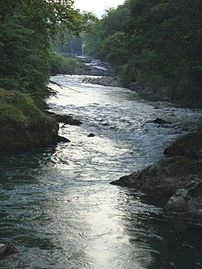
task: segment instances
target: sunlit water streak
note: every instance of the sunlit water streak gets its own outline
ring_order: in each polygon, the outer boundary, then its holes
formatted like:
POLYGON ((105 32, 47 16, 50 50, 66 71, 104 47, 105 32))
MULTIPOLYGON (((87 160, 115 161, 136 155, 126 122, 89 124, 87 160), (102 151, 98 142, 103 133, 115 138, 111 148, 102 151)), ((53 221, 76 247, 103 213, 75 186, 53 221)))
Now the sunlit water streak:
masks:
POLYGON ((3 269, 15 268, 20 269, 30 268, 39 269, 72 269, 76 268, 113 269, 157 269, 161 268, 198 269, 202 266, 202 250, 199 231, 186 225, 183 221, 164 217, 160 208, 142 203, 140 194, 130 189, 109 185, 110 181, 117 179, 121 176, 147 166, 162 157, 165 146, 179 135, 188 131, 190 127, 196 125, 201 117, 201 110, 175 107, 167 103, 153 103, 142 100, 133 92, 126 89, 86 84, 82 82, 83 76, 59 76, 51 78, 56 82, 62 84, 64 88, 54 87, 58 92, 57 97, 51 98, 48 102, 52 110, 58 113, 69 114, 80 119, 84 124, 80 126, 61 125, 60 134, 71 140, 71 143, 60 143, 56 147, 33 151, 0 154, 0 170, 1 176, 0 187, 0 234, 17 248, 18 254, 5 259, 0 264, 3 269), (149 121, 157 117, 162 118, 172 123, 166 126, 157 126, 149 121), (88 137, 88 133, 94 133, 95 137, 88 137), (154 109, 156 105, 160 109, 154 109))

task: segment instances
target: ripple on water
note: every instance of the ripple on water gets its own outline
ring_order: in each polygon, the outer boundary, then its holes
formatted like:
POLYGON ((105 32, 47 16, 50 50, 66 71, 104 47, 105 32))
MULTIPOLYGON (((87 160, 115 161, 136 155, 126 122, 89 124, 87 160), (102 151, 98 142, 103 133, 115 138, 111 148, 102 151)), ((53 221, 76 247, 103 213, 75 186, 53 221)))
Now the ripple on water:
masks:
POLYGON ((56 146, 48 149, 3 154, 0 158, 1 167, 0 196, 1 207, 0 214, 1 235, 7 240, 16 246, 19 254, 8 258, 1 261, 1 268, 6 269, 16 268, 59 269, 91 268, 98 269, 155 269, 159 268, 200 269, 202 264, 201 243, 197 232, 179 220, 164 217, 160 208, 142 203, 141 198, 143 194, 135 192, 134 190, 110 185, 109 182, 150 164, 162 157, 162 153, 165 146, 179 135, 186 132, 191 126, 195 126, 201 117, 201 111, 175 107, 167 103, 153 103, 140 100, 136 94, 126 89, 86 84, 82 82, 83 76, 60 76, 52 78, 55 82, 62 84, 64 88, 54 87, 58 91, 57 98, 53 97, 48 101, 53 111, 60 113, 66 113, 80 119, 84 124, 78 127, 65 125, 60 131, 61 135, 70 139, 72 143, 60 143, 56 146), (148 122, 158 117, 164 119, 172 123, 165 127, 148 122), (94 133, 95 137, 88 137, 89 133, 94 133), (153 109, 158 105, 159 109, 153 109))

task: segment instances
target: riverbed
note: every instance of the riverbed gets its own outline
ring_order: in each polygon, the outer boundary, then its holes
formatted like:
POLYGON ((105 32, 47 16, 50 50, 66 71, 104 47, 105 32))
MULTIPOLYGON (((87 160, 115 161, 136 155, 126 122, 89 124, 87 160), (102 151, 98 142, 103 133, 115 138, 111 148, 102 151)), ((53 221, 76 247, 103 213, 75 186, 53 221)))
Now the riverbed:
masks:
POLYGON ((0 192, 0 235, 17 248, 17 254, 8 257, 0 262, 0 268, 5 269, 15 268, 20 269, 74 269, 78 268, 95 269, 168 269, 172 268, 183 269, 198 269, 202 267, 202 258, 201 229, 192 223, 188 224, 177 218, 165 216, 160 207, 146 204, 141 199, 143 194, 131 189, 109 185, 111 181, 147 166, 162 158, 164 148, 178 136, 196 128, 200 121, 202 114, 200 109, 183 108, 164 102, 154 102, 142 100, 135 92, 123 88, 84 83, 86 76, 57 75, 50 79, 62 86, 50 85, 57 92, 56 96, 47 100, 51 111, 61 114, 67 114, 79 119, 84 123, 80 126, 73 126, 60 124, 60 135, 69 139, 71 143, 60 143, 54 147, 24 151, 1 153, 0 158, 1 187, 0 192), (168 124, 159 125, 151 122, 158 117, 166 120, 168 124), (95 137, 88 137, 93 133, 95 137))

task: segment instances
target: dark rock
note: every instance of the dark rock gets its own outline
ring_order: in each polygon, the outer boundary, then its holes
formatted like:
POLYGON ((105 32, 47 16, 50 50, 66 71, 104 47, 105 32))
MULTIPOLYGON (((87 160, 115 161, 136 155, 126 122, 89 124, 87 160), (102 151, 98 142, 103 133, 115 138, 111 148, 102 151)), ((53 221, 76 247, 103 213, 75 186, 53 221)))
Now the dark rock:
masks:
POLYGON ((68 142, 66 143, 71 142, 70 140, 64 137, 60 136, 58 136, 58 142, 63 142, 65 143, 68 142))
POLYGON ((80 125, 83 123, 80 120, 76 119, 75 119, 71 116, 70 115, 66 115, 56 114, 52 112, 47 112, 47 114, 53 118, 58 122, 60 123, 64 123, 70 125, 80 125))
POLYGON ((111 183, 111 184, 134 188, 138 191, 145 193, 144 197, 146 197, 145 201, 162 207, 166 213, 173 214, 178 214, 188 219, 194 218, 201 223, 202 219, 202 142, 202 131, 197 131, 179 138, 170 146, 165 151, 165 153, 174 157, 165 158, 159 161, 159 162, 144 169, 123 177, 118 180, 111 183))
POLYGON ((2 255, 7 251, 8 247, 6 244, 0 243, 0 257, 2 255))
POLYGON ((199 182, 194 184, 195 185, 190 188, 186 189, 178 189, 169 199, 167 203, 164 208, 165 211, 171 213, 169 212, 174 212, 180 214, 192 216, 196 216, 198 218, 202 219, 202 182, 199 182))
POLYGON ((155 109, 161 109, 157 106, 155 107, 153 108, 155 109))
POLYGON ((87 136, 90 137, 95 137, 95 134, 91 133, 87 136))
POLYGON ((201 163, 200 161, 193 161, 181 156, 174 156, 174 157, 162 159, 157 163, 142 170, 120 178, 120 179, 111 183, 111 184, 135 188, 137 191, 141 191, 147 194, 147 202, 153 203, 159 206, 162 206, 166 213, 173 214, 173 213, 182 215, 188 218, 195 217, 199 220, 202 220, 202 181, 200 169, 201 163))
POLYGON ((188 177, 190 175, 196 175, 197 170, 193 163, 184 157, 180 156, 174 156, 176 157, 162 159, 157 163, 146 168, 140 171, 133 173, 128 176, 123 176, 118 180, 111 183, 114 184, 124 186, 132 187, 150 194, 154 192, 159 193, 165 192, 166 193, 172 194, 178 189, 180 185, 185 183, 185 177, 188 177))
POLYGON ((188 195, 189 193, 190 197, 194 198, 201 197, 202 197, 202 181, 198 183, 193 186, 192 187, 189 191, 188 195))
POLYGON ((202 131, 196 131, 189 134, 183 136, 179 138, 169 146, 165 149, 164 154, 170 156, 180 155, 184 156, 188 158, 195 159, 201 159, 202 157, 202 131))
POLYGON ((166 204, 168 198, 174 194, 178 190, 176 189, 186 188, 186 186, 190 184, 191 181, 195 182, 197 175, 197 169, 193 163, 185 157, 179 156, 174 156, 176 157, 162 159, 157 163, 146 168, 140 171, 130 174, 131 175, 121 177, 119 180, 112 182, 112 184, 117 185, 135 188, 137 191, 141 191, 152 196, 155 195, 162 197, 158 199, 163 199, 163 204, 166 204))
POLYGON ((170 123, 160 118, 156 118, 155 120, 151 121, 152 123, 159 124, 168 124, 170 123))
POLYGON ((16 249, 14 247, 7 243, 2 240, 0 240, 0 260, 9 255, 14 254, 16 253, 16 249))

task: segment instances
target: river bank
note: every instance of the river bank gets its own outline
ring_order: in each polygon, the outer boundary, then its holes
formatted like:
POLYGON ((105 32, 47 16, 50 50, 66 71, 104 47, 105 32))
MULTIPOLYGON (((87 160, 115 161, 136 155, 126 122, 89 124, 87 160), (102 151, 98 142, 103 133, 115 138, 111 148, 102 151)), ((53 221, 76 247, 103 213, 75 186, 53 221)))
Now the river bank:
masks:
POLYGON ((202 224, 202 141, 202 131, 197 131, 186 135, 179 138, 164 150, 164 154, 168 157, 162 159, 156 163, 142 170, 120 178, 120 179, 111 183, 112 184, 133 188, 137 191, 141 191, 149 196, 147 200, 152 203, 162 206, 165 213, 172 214, 176 214, 182 217, 197 221, 195 222, 202 224))
POLYGON ((185 107, 196 108, 202 108, 202 104, 192 100, 184 99, 181 97, 177 97, 171 94, 167 90, 163 89, 154 89, 141 83, 137 81, 132 82, 127 86, 120 82, 120 80, 117 74, 116 67, 114 67, 108 63, 97 60, 87 56, 80 56, 76 57, 77 65, 73 72, 64 71, 63 74, 67 74, 84 75, 93 76, 90 78, 85 78, 83 82, 89 83, 106 86, 119 87, 125 87, 139 94, 141 98, 151 101, 161 101, 170 102, 177 105, 185 107))

